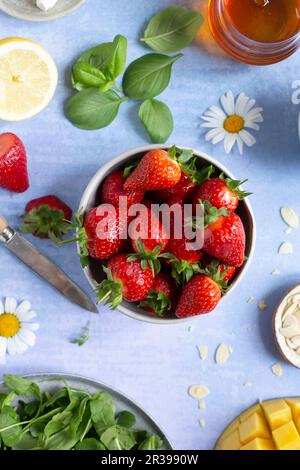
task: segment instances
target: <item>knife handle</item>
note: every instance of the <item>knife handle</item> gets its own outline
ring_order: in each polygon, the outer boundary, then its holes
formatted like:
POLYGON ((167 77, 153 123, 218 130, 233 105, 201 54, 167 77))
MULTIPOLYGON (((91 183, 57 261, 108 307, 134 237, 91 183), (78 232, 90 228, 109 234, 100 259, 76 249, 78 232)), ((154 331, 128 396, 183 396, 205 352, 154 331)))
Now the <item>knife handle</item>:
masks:
POLYGON ((1 235, 8 226, 8 223, 4 217, 0 214, 0 233, 1 235))

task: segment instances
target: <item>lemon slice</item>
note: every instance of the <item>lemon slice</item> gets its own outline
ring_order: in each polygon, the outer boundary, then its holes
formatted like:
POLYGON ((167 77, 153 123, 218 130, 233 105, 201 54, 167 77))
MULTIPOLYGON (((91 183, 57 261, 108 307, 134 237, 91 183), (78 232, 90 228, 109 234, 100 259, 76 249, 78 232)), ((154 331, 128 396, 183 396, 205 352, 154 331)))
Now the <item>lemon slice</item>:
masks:
POLYGON ((32 41, 19 38, 8 38, 0 41, 0 120, 13 121, 19 121, 32 117, 44 109, 53 97, 57 85, 58 77, 58 72, 54 61, 47 51, 40 45, 32 41))

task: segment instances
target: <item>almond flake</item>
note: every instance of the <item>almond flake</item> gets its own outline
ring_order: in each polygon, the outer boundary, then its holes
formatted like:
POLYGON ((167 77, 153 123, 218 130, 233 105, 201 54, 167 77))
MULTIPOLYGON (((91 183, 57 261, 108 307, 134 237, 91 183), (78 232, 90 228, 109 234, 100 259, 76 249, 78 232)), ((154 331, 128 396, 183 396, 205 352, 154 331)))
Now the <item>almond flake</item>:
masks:
POLYGON ((193 326, 189 326, 188 328, 188 332, 192 333, 194 331, 194 327, 193 326))
POLYGON ((251 388, 252 387, 252 383, 250 382, 245 382, 244 385, 245 388, 251 388))
POLYGON ((272 271, 271 275, 275 276, 279 276, 281 274, 279 270, 277 269, 276 269, 272 271))
POLYGON ((200 400, 205 397, 210 393, 209 389, 204 385, 199 384, 201 385, 191 385, 188 392, 191 397, 196 399, 199 400, 200 400))
POLYGON ((201 345, 199 346, 198 347, 199 353, 201 360, 205 360, 207 357, 208 353, 208 349, 206 345, 201 345))
POLYGON ((247 301, 248 304, 252 304, 254 302, 255 298, 252 296, 250 296, 247 301))
POLYGON ((294 228, 298 228, 299 224, 299 218, 295 211, 291 208, 287 208, 283 207, 282 209, 281 207, 281 216, 284 221, 289 227, 294 228))
POLYGON ((229 347, 224 344, 220 344, 217 349, 216 351, 215 360, 218 365, 222 365, 226 363, 229 358, 230 354, 229 347))
POLYGON ((204 399, 201 399, 199 402, 199 409, 204 410, 206 409, 206 403, 204 399))
POLYGON ((294 336, 291 340, 291 341, 298 349, 300 346, 300 335, 295 335, 297 336, 294 336))
POLYGON ((293 326, 287 326, 289 327, 280 328, 279 330, 281 334, 285 337, 290 339, 297 335, 299 332, 298 333, 298 328, 296 328, 293 326))
POLYGON ((206 423, 204 419, 200 419, 199 422, 200 425, 203 429, 206 425, 206 423))
POLYGON ((289 234, 288 235, 292 233, 292 229, 293 228, 289 227, 285 229, 284 232, 285 234, 289 234))
POLYGON ((293 350, 296 350, 297 348, 298 347, 294 345, 290 339, 286 338, 285 341, 286 339, 286 343, 289 348, 293 350))
POLYGON ((283 323, 283 328, 292 327, 296 329, 298 325, 297 319, 292 315, 288 315, 285 319, 283 323))
POLYGON ((283 242, 280 246, 278 252, 281 255, 285 255, 292 254, 293 252, 293 245, 289 242, 283 242))
POLYGON ((299 356, 300 354, 300 348, 298 348, 296 352, 299 356))
POLYGON ((275 364, 271 367, 273 368, 271 368, 274 375, 280 377, 282 376, 283 372, 281 365, 278 363, 275 364))
POLYGON ((267 305, 265 301, 263 300, 259 302, 258 307, 261 311, 264 311, 267 307, 267 305))

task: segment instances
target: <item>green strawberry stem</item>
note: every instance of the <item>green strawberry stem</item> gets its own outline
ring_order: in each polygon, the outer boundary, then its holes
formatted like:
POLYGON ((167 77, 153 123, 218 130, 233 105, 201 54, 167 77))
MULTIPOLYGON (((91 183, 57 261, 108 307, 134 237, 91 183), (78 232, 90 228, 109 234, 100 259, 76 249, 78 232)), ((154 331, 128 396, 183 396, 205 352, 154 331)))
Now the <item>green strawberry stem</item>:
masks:
POLYGON ((177 258, 172 254, 168 252, 161 254, 160 257, 166 259, 171 262, 172 268, 171 275, 174 279, 177 285, 180 286, 185 285, 195 274, 200 273, 201 269, 198 263, 193 264, 185 260, 181 260, 177 258))
POLYGON ((107 274, 107 279, 104 280, 97 286, 96 291, 97 298, 99 303, 105 302, 106 305, 110 305, 111 309, 116 309, 123 299, 122 290, 122 282, 119 280, 113 280, 112 274, 110 269, 103 265, 103 271, 107 274))
POLYGON ((232 180, 231 178, 227 177, 222 173, 219 178, 222 179, 230 190, 237 196, 239 200, 242 200, 247 197, 253 194, 254 193, 244 191, 240 189, 240 186, 247 182, 248 180, 249 179, 241 180, 232 180))
POLYGON ((156 314, 162 317, 164 316, 166 312, 170 310, 172 306, 171 303, 170 299, 162 292, 158 292, 153 290, 150 290, 146 300, 139 303, 139 307, 143 308, 147 307, 153 309, 156 314))
POLYGON ((84 268, 88 266, 89 258, 89 253, 87 245, 88 238, 84 226, 84 217, 82 212, 77 212, 74 216, 75 221, 72 225, 70 222, 70 230, 77 230, 77 236, 71 239, 58 242, 58 246, 62 246, 71 243, 77 242, 79 245, 79 254, 81 265, 84 268))
POLYGON ((64 214, 63 210, 50 208, 47 204, 42 204, 37 209, 33 209, 21 217, 24 223, 18 229, 24 233, 33 234, 41 238, 45 238, 48 236, 57 245, 60 241, 64 234, 71 230, 70 221, 66 220, 64 214))
POLYGON ((200 169, 197 166, 197 162, 198 158, 194 154, 192 150, 188 149, 180 149, 174 145, 168 151, 169 155, 179 163, 181 169, 185 174, 189 176, 192 182, 199 185, 211 177, 215 170, 214 165, 204 166, 200 169))
POLYGON ((150 252, 145 250, 143 242, 140 239, 135 241, 138 251, 137 253, 130 254, 127 259, 128 263, 129 262, 137 260, 141 260, 141 266, 144 271, 146 270, 148 266, 150 267, 153 277, 160 272, 161 268, 160 262, 158 258, 163 245, 161 244, 157 246, 150 252))
POLYGON ((218 285, 221 291, 222 295, 224 295, 228 289, 228 281, 224 281, 224 279, 226 275, 226 269, 222 274, 220 266, 216 267, 216 263, 217 262, 213 261, 204 269, 200 269, 200 273, 208 276, 214 280, 218 285))

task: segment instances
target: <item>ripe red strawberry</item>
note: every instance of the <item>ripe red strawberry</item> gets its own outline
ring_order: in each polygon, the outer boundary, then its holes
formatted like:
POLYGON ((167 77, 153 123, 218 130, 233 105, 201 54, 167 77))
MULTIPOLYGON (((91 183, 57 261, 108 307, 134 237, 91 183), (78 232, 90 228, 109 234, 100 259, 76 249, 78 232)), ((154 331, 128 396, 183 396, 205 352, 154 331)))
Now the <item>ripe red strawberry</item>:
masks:
POLYGON ((217 271, 218 269, 220 270, 220 274, 224 283, 228 282, 232 279, 235 274, 237 270, 237 268, 233 266, 230 266, 223 264, 218 260, 208 255, 204 255, 204 256, 201 260, 201 269, 207 269, 217 271))
POLYGON ((124 185, 124 189, 133 191, 140 190, 145 191, 166 189, 176 185, 179 181, 181 177, 181 171, 179 163, 166 151, 157 149, 149 152, 143 157, 138 165, 132 173, 127 179, 124 185))
POLYGON ((216 281, 207 275, 199 274, 193 277, 185 286, 180 297, 175 313, 176 317, 181 318, 185 318, 198 315, 210 313, 211 311, 215 309, 221 298, 221 287, 216 281))
POLYGON ((153 274, 159 272, 160 264, 157 256, 165 250, 169 240, 168 236, 161 222, 151 210, 145 207, 143 211, 140 211, 138 216, 131 221, 129 228, 129 235, 132 240, 132 245, 134 250, 137 255, 131 255, 130 260, 141 258, 142 260, 142 267, 149 265, 152 270, 153 274))
POLYGON ((134 204, 140 203, 144 197, 144 191, 139 190, 135 191, 125 190, 123 188, 126 179, 123 171, 118 171, 113 173, 106 177, 103 183, 101 194, 101 202, 114 205, 116 207, 118 207, 120 197, 127 197, 127 201, 128 207, 134 204))
POLYGON ((29 188, 29 183, 27 167, 27 160, 25 148, 21 140, 15 135, 11 133, 5 133, 0 136, 0 187, 12 191, 21 193, 25 191, 29 188))
POLYGON ((153 313, 159 316, 164 316, 168 312, 174 309, 176 303, 177 293, 177 289, 174 281, 169 274, 164 272, 161 272, 155 276, 154 281, 152 287, 149 292, 146 299, 142 301, 139 305, 141 307, 145 310, 149 312, 153 313))
POLYGON ((140 261, 137 260, 133 261, 128 261, 128 255, 124 254, 120 254, 112 258, 108 263, 107 268, 103 267, 107 277, 97 288, 97 295, 99 304, 106 299, 106 304, 110 304, 113 309, 119 305, 123 299, 129 302, 135 302, 142 301, 147 295, 153 284, 153 277, 150 268, 142 269, 140 261))
POLYGON ((172 210, 170 217, 170 238, 166 252, 162 255, 161 260, 165 260, 166 264, 171 264, 172 268, 172 275, 178 284, 182 284, 188 282, 194 274, 200 271, 198 263, 202 257, 202 253, 198 247, 192 243, 192 240, 188 240, 184 233, 184 229, 183 227, 181 239, 175 233, 174 221, 175 213, 182 216, 182 226, 184 223, 184 203, 180 198, 174 197, 167 203, 172 210), (176 207, 182 211, 177 213, 176 207))
POLYGON ((197 192, 196 196, 194 200, 194 204, 197 204, 199 200, 206 201, 210 202, 212 206, 216 207, 218 209, 225 207, 228 211, 233 212, 235 211, 237 207, 240 200, 251 194, 246 192, 239 189, 240 185, 246 182, 247 180, 243 181, 233 180, 225 177, 221 175, 219 178, 215 178, 209 179, 202 183, 200 187, 197 192))
POLYGON ((211 206, 209 202, 204 202, 205 212, 206 213, 204 223, 205 223, 204 242, 203 250, 210 255, 218 259, 222 262, 230 266, 239 267, 244 263, 245 255, 245 249, 246 239, 244 227, 242 222, 238 215, 229 212, 225 209, 216 209, 215 207, 211 206))
POLYGON ((64 234, 70 230, 70 223, 72 216, 72 210, 60 199, 53 195, 49 195, 30 201, 26 206, 25 213, 22 217, 24 223, 20 228, 20 230, 26 233, 30 233, 41 238, 50 238, 55 241, 61 239, 64 234))
MULTIPOLYGON (((86 216, 84 220, 84 227, 79 228, 78 238, 81 246, 81 252, 83 265, 86 265, 88 260, 88 255, 94 258, 105 260, 125 250, 128 246, 127 232, 128 216, 124 212, 114 208, 110 205, 103 204, 95 208, 91 209, 86 216)), ((79 220, 78 225, 82 224, 83 220, 79 220)))

